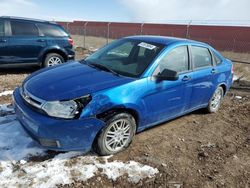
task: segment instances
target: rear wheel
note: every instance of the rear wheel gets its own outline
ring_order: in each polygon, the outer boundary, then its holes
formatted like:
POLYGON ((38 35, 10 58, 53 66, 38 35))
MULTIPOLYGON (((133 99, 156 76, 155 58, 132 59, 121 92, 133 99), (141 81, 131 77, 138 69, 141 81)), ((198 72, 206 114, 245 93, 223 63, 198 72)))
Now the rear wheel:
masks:
POLYGON ((220 85, 215 91, 208 105, 207 110, 209 113, 213 113, 217 112, 223 99, 224 93, 224 91, 222 87, 220 85))
POLYGON ((56 53, 50 53, 48 54, 47 54, 43 64, 44 67, 49 67, 64 63, 64 60, 62 56, 56 53))
POLYGON ((95 146, 94 148, 97 153, 101 155, 109 155, 117 153, 123 150, 128 147, 131 142, 136 130, 136 124, 134 119, 132 115, 125 113, 119 113, 121 114, 114 115, 111 119, 107 121, 107 125, 101 132, 98 136, 96 140, 95 146))

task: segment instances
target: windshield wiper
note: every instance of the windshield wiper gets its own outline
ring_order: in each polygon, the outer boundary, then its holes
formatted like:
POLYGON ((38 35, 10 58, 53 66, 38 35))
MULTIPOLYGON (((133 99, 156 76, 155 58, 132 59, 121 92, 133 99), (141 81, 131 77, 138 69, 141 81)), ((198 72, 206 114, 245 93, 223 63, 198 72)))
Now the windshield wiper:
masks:
POLYGON ((103 65, 95 63, 90 63, 85 60, 81 60, 80 63, 82 63, 86 64, 86 65, 91 67, 94 68, 98 68, 98 69, 113 73, 114 75, 119 76, 121 75, 119 74, 113 70, 103 65))
POLYGON ((119 76, 121 75, 119 74, 113 70, 103 65, 95 63, 90 63, 88 64, 87 65, 95 67, 101 70, 102 70, 113 73, 114 75, 119 76))
POLYGON ((90 63, 85 60, 81 60, 80 63, 82 63, 93 68, 95 68, 94 64, 93 66, 92 63, 90 63))

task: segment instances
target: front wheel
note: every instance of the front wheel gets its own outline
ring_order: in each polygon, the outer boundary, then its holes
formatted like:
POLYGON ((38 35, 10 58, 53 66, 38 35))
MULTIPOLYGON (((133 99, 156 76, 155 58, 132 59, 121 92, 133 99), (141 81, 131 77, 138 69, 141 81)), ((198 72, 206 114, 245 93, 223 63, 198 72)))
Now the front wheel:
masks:
POLYGON ((128 147, 131 142, 134 135, 135 135, 136 129, 136 123, 132 115, 125 113, 121 113, 116 115, 115 115, 109 120, 107 122, 106 126, 101 132, 98 136, 94 148, 97 153, 101 155, 111 155, 119 152, 123 150, 128 147))
POLYGON ((220 85, 215 91, 212 97, 209 102, 207 109, 207 110, 209 113, 213 113, 217 112, 223 99, 224 95, 224 91, 222 87, 220 85))

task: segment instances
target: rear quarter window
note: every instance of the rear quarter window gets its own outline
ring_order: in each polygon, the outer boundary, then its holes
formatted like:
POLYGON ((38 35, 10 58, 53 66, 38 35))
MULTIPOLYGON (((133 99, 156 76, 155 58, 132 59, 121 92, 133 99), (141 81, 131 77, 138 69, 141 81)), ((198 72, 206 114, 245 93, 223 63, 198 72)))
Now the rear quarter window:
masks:
POLYGON ((4 21, 0 21, 0 36, 4 36, 5 34, 4 25, 4 21))
POLYGON ((214 61, 216 65, 218 65, 222 63, 222 60, 214 53, 213 52, 214 61))
POLYGON ((195 69, 200 69, 198 68, 208 67, 212 65, 212 58, 210 53, 208 49, 204 47, 192 46, 191 47, 192 60, 194 68, 195 69))
POLYGON ((43 24, 38 24, 38 26, 41 31, 41 32, 44 36, 55 37, 64 37, 69 35, 61 28, 61 27, 57 25, 43 24))

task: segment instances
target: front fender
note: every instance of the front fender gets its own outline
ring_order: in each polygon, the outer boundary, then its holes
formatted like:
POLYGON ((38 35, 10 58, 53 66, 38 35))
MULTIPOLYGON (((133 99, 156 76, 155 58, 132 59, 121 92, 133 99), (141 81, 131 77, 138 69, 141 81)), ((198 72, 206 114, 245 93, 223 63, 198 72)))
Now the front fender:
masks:
POLYGON ((92 96, 92 100, 83 110, 80 117, 82 118, 84 117, 95 116, 111 109, 124 109, 133 110, 139 117, 140 121, 138 122, 140 126, 144 126, 144 120, 147 116, 147 109, 143 99, 145 94, 146 92, 147 94, 147 78, 141 78, 143 79, 138 79, 116 87, 105 90, 100 91, 96 93, 91 94, 92 96))
POLYGON ((129 102, 124 102, 121 98, 123 97, 118 97, 116 98, 117 100, 112 99, 106 95, 98 95, 92 97, 92 101, 84 108, 81 114, 80 118, 84 118, 98 115, 108 111, 117 109, 132 110, 136 112, 140 121, 137 123, 141 124, 143 120, 141 117, 144 117, 144 114, 146 114, 146 109, 144 105, 141 101, 137 101, 133 103, 129 102))

